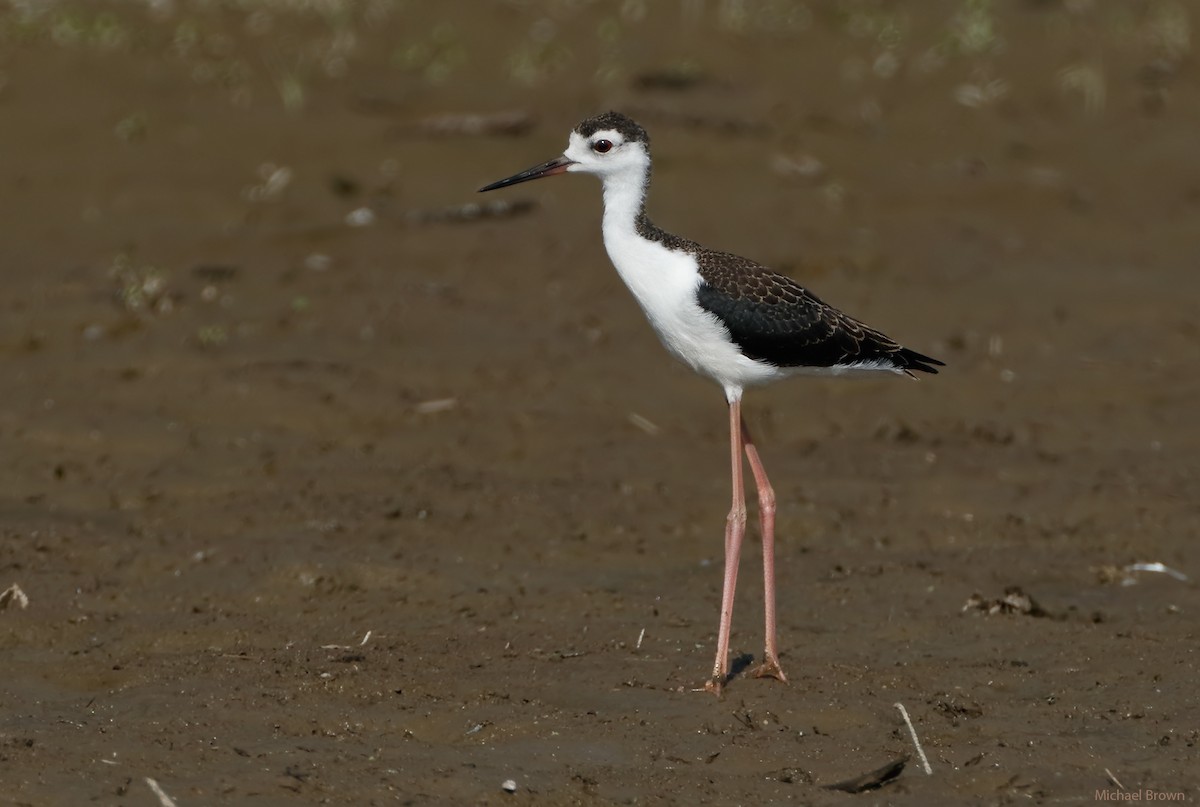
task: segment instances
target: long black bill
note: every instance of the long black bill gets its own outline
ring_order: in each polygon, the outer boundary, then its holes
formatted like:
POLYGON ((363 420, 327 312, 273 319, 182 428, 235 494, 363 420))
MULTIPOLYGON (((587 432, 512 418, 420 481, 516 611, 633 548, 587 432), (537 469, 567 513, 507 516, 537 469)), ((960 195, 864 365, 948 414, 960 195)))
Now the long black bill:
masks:
POLYGON ((563 155, 545 163, 526 170, 507 178, 497 181, 482 188, 477 192, 485 192, 561 173, 565 172, 569 166, 575 163, 563 155))

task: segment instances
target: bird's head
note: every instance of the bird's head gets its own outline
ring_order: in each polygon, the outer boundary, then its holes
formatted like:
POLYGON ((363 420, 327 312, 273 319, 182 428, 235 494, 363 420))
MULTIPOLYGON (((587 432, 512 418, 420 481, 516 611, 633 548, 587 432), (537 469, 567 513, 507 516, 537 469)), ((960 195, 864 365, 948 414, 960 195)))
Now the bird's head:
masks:
POLYGON ((598 176, 606 182, 626 180, 644 184, 650 169, 649 137, 643 128, 625 115, 615 112, 609 112, 582 121, 570 134, 568 146, 562 156, 481 188, 481 192, 488 191, 565 172, 591 173, 598 176))

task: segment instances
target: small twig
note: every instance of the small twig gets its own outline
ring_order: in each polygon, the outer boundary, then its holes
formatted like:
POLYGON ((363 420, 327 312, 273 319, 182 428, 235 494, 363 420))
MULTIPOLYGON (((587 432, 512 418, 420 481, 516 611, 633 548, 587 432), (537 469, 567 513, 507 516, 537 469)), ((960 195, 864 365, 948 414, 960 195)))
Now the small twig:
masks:
POLYGON ((1189 582, 1188 576, 1182 572, 1167 566, 1160 562, 1140 562, 1136 563, 1132 563, 1123 568, 1127 572, 1137 572, 1141 571, 1148 572, 1163 573, 1181 582, 1189 582))
POLYGON ((414 411, 420 415, 441 413, 455 409, 459 403, 457 398, 449 398, 433 399, 420 402, 414 407, 414 411))
POLYGON ((168 795, 165 792, 153 778, 146 777, 145 781, 154 794, 158 797, 161 807, 178 807, 175 801, 168 795))
POLYGON ((632 412, 627 416, 630 423, 647 434, 653 436, 659 434, 660 430, 659 426, 643 416, 632 412))
POLYGON ((882 767, 853 778, 832 784, 822 786, 827 789, 857 794, 877 789, 896 779, 906 766, 909 756, 904 756, 887 764, 882 767))
POLYGON ((1126 790, 1125 786, 1121 783, 1115 775, 1107 767, 1104 770, 1110 781, 1115 785, 1121 790, 1126 790))
POLYGON ((907 727, 925 773, 928 775, 932 775, 932 770, 925 753, 918 738, 913 724, 905 708, 902 703, 896 702, 894 705, 900 712, 907 727))
POLYGON ((642 628, 636 643, 635 649, 640 649, 646 632, 646 628, 642 628))

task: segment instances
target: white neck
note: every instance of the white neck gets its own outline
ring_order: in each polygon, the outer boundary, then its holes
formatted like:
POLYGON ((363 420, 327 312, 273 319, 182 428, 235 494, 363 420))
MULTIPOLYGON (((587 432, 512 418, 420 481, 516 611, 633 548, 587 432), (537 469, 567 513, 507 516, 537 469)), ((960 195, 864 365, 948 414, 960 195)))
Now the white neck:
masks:
POLYGON ((615 268, 634 296, 667 349, 694 369, 715 379, 724 387, 728 401, 740 399, 742 388, 748 380, 754 381, 773 374, 773 369, 763 369, 741 356, 723 325, 712 315, 701 309, 696 300, 696 290, 701 281, 696 258, 684 250, 668 248, 661 240, 645 237, 638 227, 646 194, 649 165, 642 170, 625 170, 603 176, 604 190, 603 239, 606 249, 615 268))
POLYGON ((603 233, 606 243, 616 239, 630 238, 636 236, 636 221, 643 209, 647 187, 647 179, 646 172, 625 171, 603 177, 603 198, 604 202, 603 225, 603 233))

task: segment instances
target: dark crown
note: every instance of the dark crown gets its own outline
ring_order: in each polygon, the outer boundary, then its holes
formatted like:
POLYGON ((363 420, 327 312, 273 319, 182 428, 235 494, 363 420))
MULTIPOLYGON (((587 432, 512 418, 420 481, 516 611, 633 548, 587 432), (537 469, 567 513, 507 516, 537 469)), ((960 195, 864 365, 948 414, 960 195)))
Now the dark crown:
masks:
POLYGON ((589 137, 598 131, 607 130, 615 131, 621 134, 627 142, 640 142, 649 146, 649 136, 641 126, 627 116, 615 111, 611 111, 586 119, 577 126, 575 131, 585 137, 589 137))

